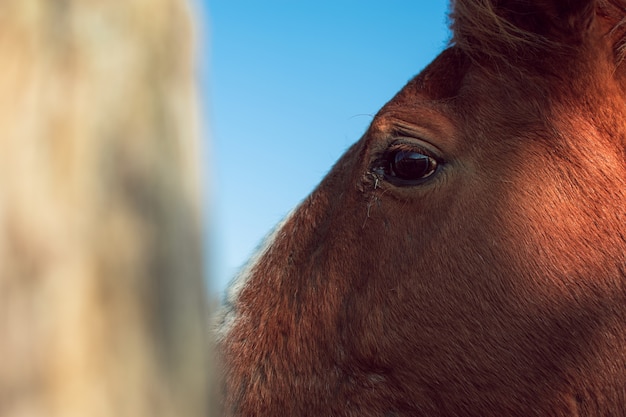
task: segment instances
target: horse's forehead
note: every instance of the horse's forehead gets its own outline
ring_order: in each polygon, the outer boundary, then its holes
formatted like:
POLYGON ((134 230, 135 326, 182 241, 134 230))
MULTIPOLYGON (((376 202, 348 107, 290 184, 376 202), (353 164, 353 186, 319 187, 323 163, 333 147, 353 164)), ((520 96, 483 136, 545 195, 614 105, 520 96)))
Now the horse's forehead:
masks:
POLYGON ((373 130, 384 132, 390 130, 392 125, 399 123, 407 123, 420 126, 443 133, 449 133, 454 123, 453 106, 462 84, 468 68, 467 61, 453 47, 444 51, 390 100, 379 112, 372 126, 373 130))
POLYGON ((486 138, 514 137, 526 130, 536 131, 542 128, 552 113, 551 109, 553 105, 550 90, 557 88, 551 84, 557 79, 544 74, 516 71, 512 67, 497 71, 478 65, 469 58, 467 54, 454 46, 444 51, 413 79, 382 109, 379 115, 400 114, 406 117, 431 111, 436 119, 448 121, 460 135, 466 134, 472 137, 481 131, 486 138))
MULTIPOLYGON (((512 67, 496 69, 481 65, 472 61, 465 52, 455 47, 450 47, 444 51, 406 85, 394 98, 389 104, 394 105, 406 105, 417 100, 424 100, 450 108, 458 105, 463 111, 463 107, 477 104, 492 105, 504 110, 501 104, 505 101, 511 101, 522 98, 539 97, 545 97, 545 92, 549 87, 552 77, 547 74, 534 74, 530 71, 519 71, 512 67)), ((563 76, 559 76, 557 81, 562 81, 563 76)))
POLYGON ((470 68, 470 63, 465 54, 453 47, 445 50, 438 56, 400 91, 394 100, 402 101, 411 100, 416 96, 422 97, 435 102, 448 101, 457 97, 470 68))

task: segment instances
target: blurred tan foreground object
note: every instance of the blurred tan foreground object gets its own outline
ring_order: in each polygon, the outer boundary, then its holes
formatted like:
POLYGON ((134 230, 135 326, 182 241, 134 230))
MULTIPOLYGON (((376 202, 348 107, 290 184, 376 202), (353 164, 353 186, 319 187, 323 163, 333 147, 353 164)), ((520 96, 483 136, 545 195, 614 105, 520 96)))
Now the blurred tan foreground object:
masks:
POLYGON ((44 416, 81 417, 203 416, 206 412, 206 355, 204 288, 202 281, 196 114, 191 16, 183 0, 3 0, 0 11, 0 417, 44 416))

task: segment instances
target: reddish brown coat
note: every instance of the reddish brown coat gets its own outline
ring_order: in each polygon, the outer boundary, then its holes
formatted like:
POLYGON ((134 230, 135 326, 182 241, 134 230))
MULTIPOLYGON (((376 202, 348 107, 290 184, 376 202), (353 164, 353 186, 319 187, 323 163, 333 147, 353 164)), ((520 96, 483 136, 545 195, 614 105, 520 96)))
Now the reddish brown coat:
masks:
POLYGON ((219 343, 225 369, 225 416, 626 416, 626 73, 622 62, 626 5, 623 1, 585 1, 453 0, 453 44, 379 112, 367 133, 340 160, 314 192, 289 217, 233 287, 225 307, 219 343), (429 155, 438 162, 438 169, 424 181, 402 183, 388 160, 400 149, 429 155))

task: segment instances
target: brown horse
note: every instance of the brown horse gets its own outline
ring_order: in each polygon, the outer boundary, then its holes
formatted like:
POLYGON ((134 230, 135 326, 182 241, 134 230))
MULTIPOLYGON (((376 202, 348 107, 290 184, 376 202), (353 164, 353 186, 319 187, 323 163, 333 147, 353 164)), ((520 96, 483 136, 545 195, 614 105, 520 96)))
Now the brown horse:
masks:
POLYGON ((224 365, 224 415, 238 416, 626 416, 626 62, 626 0, 456 0, 451 9, 453 40, 448 48, 380 110, 363 138, 349 149, 315 191, 281 224, 229 291, 218 341, 224 365))

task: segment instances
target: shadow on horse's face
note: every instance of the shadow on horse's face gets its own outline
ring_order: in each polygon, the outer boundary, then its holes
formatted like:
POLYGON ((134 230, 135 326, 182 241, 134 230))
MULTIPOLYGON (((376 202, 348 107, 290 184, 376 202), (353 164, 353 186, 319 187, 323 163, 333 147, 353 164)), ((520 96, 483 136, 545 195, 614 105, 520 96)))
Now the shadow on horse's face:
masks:
POLYGON ((626 411, 626 201, 626 120, 624 69, 620 65, 619 46, 623 44, 616 21, 626 17, 617 2, 576 1, 566 6, 549 2, 530 11, 494 4, 489 15, 474 1, 454 3, 454 43, 379 112, 367 133, 340 160, 316 190, 279 226, 259 255, 234 284, 225 309, 219 344, 225 363, 225 410, 227 415, 463 416, 542 415, 619 415, 626 411), (554 20, 556 8, 567 21, 554 20), (500 25, 485 19, 497 16, 500 25), (523 20, 528 13, 537 20, 523 20))

